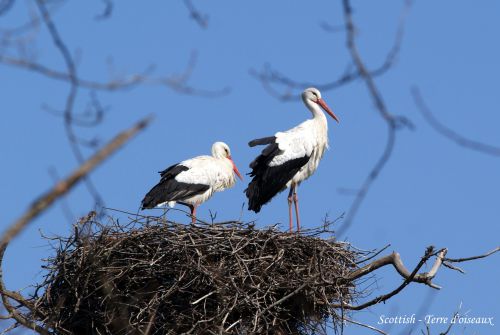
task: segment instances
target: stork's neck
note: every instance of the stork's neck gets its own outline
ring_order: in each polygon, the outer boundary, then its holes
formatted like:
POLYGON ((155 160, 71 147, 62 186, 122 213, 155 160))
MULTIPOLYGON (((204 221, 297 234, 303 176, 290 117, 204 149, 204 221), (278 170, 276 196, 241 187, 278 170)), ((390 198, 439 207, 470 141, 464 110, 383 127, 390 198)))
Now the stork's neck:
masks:
POLYGON ((326 123, 327 122, 326 117, 320 106, 316 103, 308 99, 303 99, 303 101, 306 106, 312 114, 313 115, 313 119, 326 123))

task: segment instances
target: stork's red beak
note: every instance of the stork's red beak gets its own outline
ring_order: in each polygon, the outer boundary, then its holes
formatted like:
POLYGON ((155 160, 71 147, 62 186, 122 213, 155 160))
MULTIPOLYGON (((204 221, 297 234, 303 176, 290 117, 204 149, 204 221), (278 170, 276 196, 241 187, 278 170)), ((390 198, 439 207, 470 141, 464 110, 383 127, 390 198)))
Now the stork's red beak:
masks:
POLYGON ((243 181, 243 179, 233 160, 231 156, 228 156, 228 159, 231 161, 233 168, 234 173, 239 177, 239 179, 243 181))
POLYGON ((337 117, 333 112, 328 106, 324 100, 320 98, 317 101, 317 102, 322 108, 325 112, 326 112, 334 119, 339 123, 339 119, 337 117))

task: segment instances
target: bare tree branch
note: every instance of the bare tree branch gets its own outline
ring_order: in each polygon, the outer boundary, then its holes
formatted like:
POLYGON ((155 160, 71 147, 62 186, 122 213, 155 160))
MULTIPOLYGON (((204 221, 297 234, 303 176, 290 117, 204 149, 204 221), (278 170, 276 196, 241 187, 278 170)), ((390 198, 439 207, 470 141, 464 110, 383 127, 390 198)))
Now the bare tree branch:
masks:
POLYGON ((445 257, 447 253, 447 249, 445 248, 435 252, 434 247, 430 246, 426 250, 425 254, 411 273, 407 270, 402 261, 399 254, 395 252, 391 254, 376 260, 350 273, 346 280, 353 280, 358 279, 376 270, 387 265, 392 265, 396 270, 405 280, 398 288, 386 294, 377 297, 360 305, 338 304, 332 304, 332 308, 342 308, 350 310, 361 310, 387 300, 391 298, 403 290, 410 282, 422 283, 436 289, 442 288, 436 285, 432 281, 440 267, 447 262, 461 262, 483 258, 487 257, 499 251, 500 251, 500 246, 485 254, 471 257, 454 259, 445 257), (418 273, 421 267, 433 256, 436 256, 436 260, 431 268, 428 272, 418 273))
POLYGON ((401 276, 405 278, 404 282, 396 289, 386 294, 377 297, 360 305, 338 304, 331 305, 335 308, 342 308, 350 310, 361 310, 387 300, 391 298, 403 290, 406 286, 412 282, 424 283, 434 288, 440 288, 431 282, 441 264, 443 258, 447 251, 446 249, 443 249, 438 252, 436 260, 431 270, 427 273, 418 274, 418 272, 423 265, 435 254, 433 247, 429 247, 424 255, 418 264, 411 273, 408 272, 402 263, 397 254, 393 254, 371 263, 359 270, 364 270, 362 271, 354 271, 349 278, 359 278, 385 265, 392 264, 401 276))
POLYGON ((208 15, 204 14, 197 9, 193 4, 191 0, 184 0, 184 3, 188 10, 191 18, 202 28, 205 29, 208 27, 208 19, 209 19, 208 15))
MULTIPOLYGON (((352 8, 349 0, 343 0, 344 17, 347 37, 347 47, 358 72, 363 80, 379 114, 385 122, 387 126, 387 137, 385 147, 381 155, 374 166, 370 171, 356 195, 347 213, 346 219, 343 224, 337 231, 337 236, 342 236, 351 225, 353 221, 368 193, 373 183, 377 178, 390 159, 392 155, 396 139, 396 131, 403 127, 407 127, 413 130, 413 125, 410 120, 402 116, 398 116, 391 114, 383 99, 382 95, 376 86, 373 75, 367 69, 362 59, 356 44, 356 29, 352 15, 352 8)), ((387 63, 389 67, 399 51, 403 35, 403 23, 411 1, 406 1, 405 7, 396 37, 396 42, 388 57, 391 61, 387 63)))
MULTIPOLYGON (((77 86, 87 89, 98 91, 108 91, 110 92, 129 89, 141 84, 162 85, 181 93, 189 95, 196 95, 206 97, 218 97, 228 94, 230 90, 226 87, 221 89, 212 90, 196 88, 187 84, 196 65, 197 53, 193 51, 189 59, 188 64, 184 72, 179 75, 166 76, 162 77, 152 77, 154 66, 150 66, 142 72, 121 77, 114 78, 104 82, 91 80, 77 77, 77 86)), ((39 63, 30 60, 8 56, 0 54, 0 62, 2 63, 38 73, 52 79, 67 82, 71 82, 71 76, 66 72, 53 69, 39 63)))
MULTIPOLYGON (((77 95, 79 86, 75 63, 68 48, 62 39, 49 13, 43 0, 36 0, 36 2, 42 18, 51 36, 53 43, 60 53, 66 65, 68 77, 70 84, 69 92, 68 93, 64 110, 64 120, 65 130, 73 153, 79 164, 83 164, 85 158, 79 146, 78 139, 73 128, 73 112, 75 100, 77 95)), ((104 207, 104 201, 89 177, 85 176, 84 180, 88 190, 94 199, 97 207, 104 207)))
MULTIPOLYGON (((410 278, 411 274, 404 265, 400 257, 399 253, 394 252, 391 254, 381 258, 353 272, 349 277, 349 279, 357 279, 366 275, 381 267, 391 264, 403 278, 407 279, 410 278)), ((435 289, 439 289, 441 288, 431 282, 440 266, 447 252, 447 249, 442 249, 436 254, 438 255, 432 269, 427 273, 413 275, 412 281, 425 284, 435 289)), ((426 253, 432 256, 433 252, 433 248, 429 247, 426 253)))
POLYGON ((454 262, 452 263, 461 262, 465 262, 467 261, 479 259, 487 257, 499 251, 500 251, 500 246, 484 254, 476 256, 463 258, 454 258, 456 259, 450 258, 444 258, 443 261, 448 262, 454 262))
POLYGON ((463 147, 486 154, 498 157, 500 156, 500 147, 487 144, 468 138, 454 131, 439 121, 433 114, 423 99, 419 89, 416 87, 412 87, 411 93, 418 110, 430 126, 436 131, 443 136, 463 147))
POLYGON ((343 236, 345 232, 349 229, 354 219, 367 195, 370 188, 381 172, 392 155, 396 139, 396 132, 392 125, 388 122, 387 133, 387 140, 383 152, 365 179, 361 187, 356 193, 355 197, 349 208, 345 219, 337 231, 337 236, 343 236))
MULTIPOLYGON (((122 78, 113 79, 107 82, 102 82, 79 78, 77 78, 77 82, 78 86, 92 90, 105 91, 113 91, 127 89, 139 84, 147 82, 151 80, 149 76, 153 67, 149 67, 141 73, 132 75, 122 78)), ((68 82, 72 81, 71 76, 69 73, 49 68, 44 65, 30 60, 6 56, 0 54, 0 62, 27 70, 32 71, 53 79, 68 82)))
MULTIPOLYGON (((313 86, 323 91, 333 90, 352 82, 363 77, 363 73, 356 66, 353 70, 351 63, 345 67, 344 73, 335 80, 327 83, 318 83, 306 81, 297 81, 277 71, 272 69, 269 65, 265 65, 261 71, 251 70, 250 74, 259 80, 268 93, 279 100, 286 101, 299 99, 299 95, 292 90, 303 89, 313 86), (284 92, 280 92, 273 87, 273 83, 284 87, 284 92)), ((382 64, 373 70, 363 69, 370 77, 375 78, 384 74, 392 68, 396 61, 400 51, 404 35, 404 30, 407 16, 413 0, 407 0, 400 17, 398 26, 393 45, 387 54, 382 64)), ((345 24, 341 26, 332 26, 324 22, 320 25, 325 31, 332 32, 346 31, 347 27, 345 24)))
MULTIPOLYGON (((69 225, 73 224, 74 220, 74 214, 71 209, 67 200, 67 196, 62 196, 60 200, 60 205, 64 216, 65 216, 66 220, 69 225)), ((60 181, 60 177, 58 173, 56 168, 53 166, 51 167, 50 167, 48 171, 54 183, 58 183, 60 181)))

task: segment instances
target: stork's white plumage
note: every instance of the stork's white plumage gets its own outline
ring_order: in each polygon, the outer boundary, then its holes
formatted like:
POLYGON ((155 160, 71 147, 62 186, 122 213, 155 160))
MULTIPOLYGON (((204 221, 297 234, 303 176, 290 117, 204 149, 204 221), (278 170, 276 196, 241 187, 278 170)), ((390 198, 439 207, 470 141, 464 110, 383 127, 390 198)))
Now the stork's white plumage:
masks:
POLYGON ((147 209, 166 205, 173 206, 178 203, 188 206, 191 212, 192 222, 194 223, 196 219, 196 210, 197 206, 209 199, 215 192, 222 191, 235 185, 235 174, 241 179, 241 175, 238 170, 231 157, 231 153, 228 145, 222 142, 215 142, 212 147, 212 156, 198 156, 173 165, 160 172, 161 178, 160 182, 151 189, 146 195, 142 201, 142 209, 147 209))
POLYGON ((249 209, 259 213, 262 206, 272 199, 278 193, 290 186, 290 192, 288 198, 290 231, 292 231, 292 200, 294 204, 297 223, 297 230, 300 231, 300 223, 297 193, 296 189, 299 184, 313 174, 317 168, 325 150, 328 146, 328 127, 326 117, 321 108, 338 122, 338 119, 321 97, 319 90, 315 88, 308 88, 302 94, 302 100, 314 117, 305 121, 297 126, 284 132, 278 132, 273 136, 254 140, 248 143, 252 147, 258 145, 267 145, 262 152, 249 166, 253 169, 250 174, 253 178, 245 192, 249 200, 249 209))

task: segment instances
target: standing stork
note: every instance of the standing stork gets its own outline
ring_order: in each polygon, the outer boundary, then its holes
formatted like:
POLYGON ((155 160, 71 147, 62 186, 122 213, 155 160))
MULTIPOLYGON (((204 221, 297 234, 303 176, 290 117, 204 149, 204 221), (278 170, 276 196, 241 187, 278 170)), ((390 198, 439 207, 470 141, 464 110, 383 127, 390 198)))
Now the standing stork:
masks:
POLYGON ((142 201, 142 209, 148 209, 161 206, 167 204, 171 207, 178 203, 189 207, 193 224, 196 220, 196 210, 199 205, 209 199, 215 192, 222 191, 235 185, 235 174, 242 180, 241 175, 232 159, 230 149, 228 145, 222 142, 215 142, 212 147, 212 156, 198 156, 173 165, 160 172, 161 178, 160 182, 151 189, 146 195, 142 201))
POLYGON ((288 197, 289 220, 290 232, 293 228, 292 219, 292 200, 295 208, 297 231, 300 231, 300 224, 297 187, 301 182, 311 176, 317 168, 325 150, 328 146, 328 129, 326 116, 321 109, 328 113, 332 118, 339 122, 336 116, 321 97, 320 91, 315 88, 307 88, 301 95, 304 103, 313 115, 313 119, 308 119, 297 126, 284 132, 278 132, 273 136, 253 140, 248 143, 251 148, 257 145, 267 145, 256 159, 250 164, 252 180, 245 191, 246 195, 249 200, 249 209, 259 213, 262 206, 271 200, 274 196, 288 187, 290 191, 288 197))

